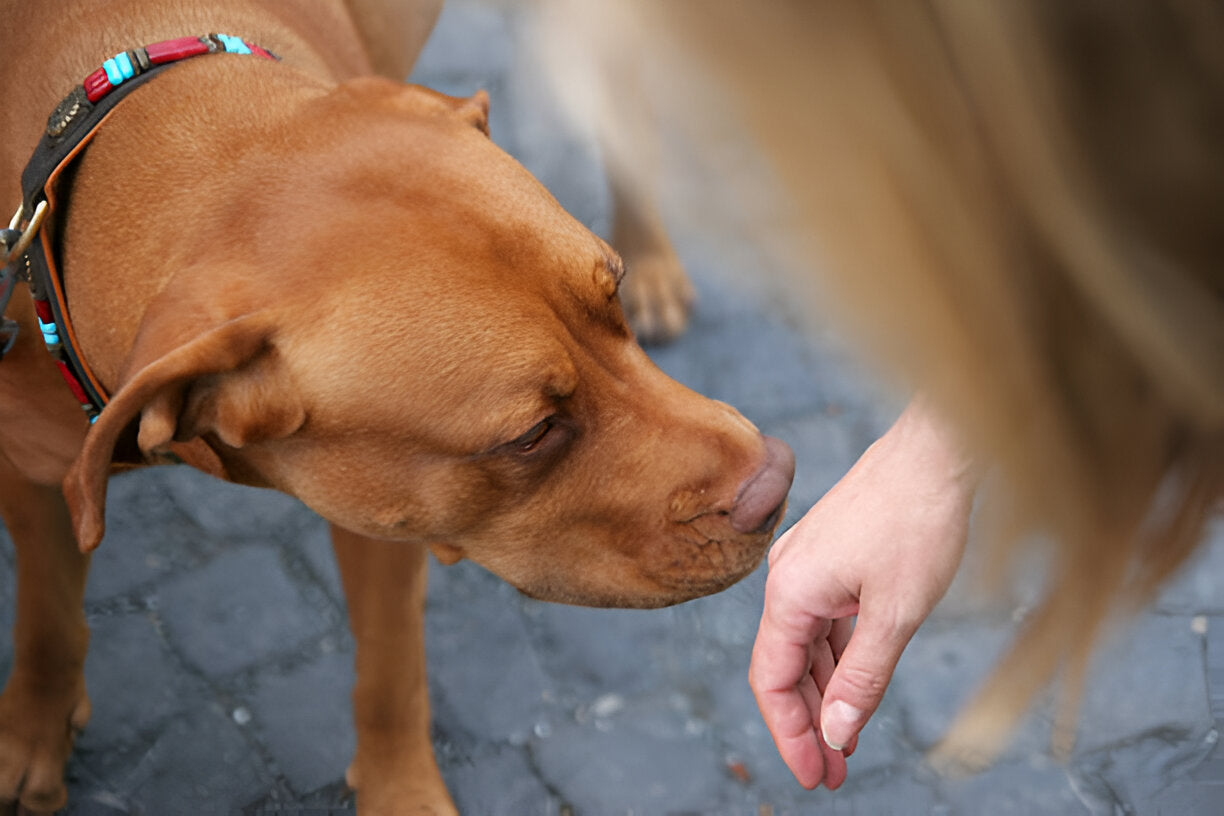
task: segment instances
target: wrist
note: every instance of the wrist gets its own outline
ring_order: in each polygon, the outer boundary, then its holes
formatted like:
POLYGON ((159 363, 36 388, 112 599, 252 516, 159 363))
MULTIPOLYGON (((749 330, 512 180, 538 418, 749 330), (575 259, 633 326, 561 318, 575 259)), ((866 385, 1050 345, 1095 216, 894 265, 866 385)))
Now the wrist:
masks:
POLYGON ((972 496, 980 481, 982 469, 979 462, 970 453, 960 436, 948 421, 936 411, 924 395, 916 395, 881 440, 910 460, 910 466, 922 473, 924 477, 933 480, 933 484, 953 489, 967 496, 972 496))

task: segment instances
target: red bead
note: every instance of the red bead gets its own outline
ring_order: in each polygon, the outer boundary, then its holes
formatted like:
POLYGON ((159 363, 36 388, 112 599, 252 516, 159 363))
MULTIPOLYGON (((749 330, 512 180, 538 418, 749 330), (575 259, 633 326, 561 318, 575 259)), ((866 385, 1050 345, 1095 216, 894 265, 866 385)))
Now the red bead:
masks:
POLYGON ((209 47, 197 37, 184 37, 154 44, 146 47, 150 62, 155 65, 171 62, 189 57, 208 53, 209 47))
POLYGON ((113 87, 110 82, 104 68, 99 68, 87 77, 83 84, 87 98, 91 103, 95 103, 111 91, 113 87))
POLYGON ((90 400, 73 374, 64 361, 56 359, 56 363, 65 381, 80 404, 87 404, 90 400))
POLYGON ((37 299, 33 301, 36 312, 40 320, 47 324, 54 324, 54 316, 49 301, 37 299))

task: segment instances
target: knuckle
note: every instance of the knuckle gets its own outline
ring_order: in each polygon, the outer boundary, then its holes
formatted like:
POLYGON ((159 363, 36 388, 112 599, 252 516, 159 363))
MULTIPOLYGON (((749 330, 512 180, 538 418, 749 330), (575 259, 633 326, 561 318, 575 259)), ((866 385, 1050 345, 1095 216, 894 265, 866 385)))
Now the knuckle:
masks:
POLYGON ((843 696, 875 701, 882 697, 889 683, 889 677, 874 669, 847 665, 838 666, 843 696))
POLYGON ((873 616, 874 620, 872 629, 875 633, 875 640, 883 647, 899 648, 905 646, 926 617, 921 612, 905 604, 891 606, 881 614, 877 611, 873 616))

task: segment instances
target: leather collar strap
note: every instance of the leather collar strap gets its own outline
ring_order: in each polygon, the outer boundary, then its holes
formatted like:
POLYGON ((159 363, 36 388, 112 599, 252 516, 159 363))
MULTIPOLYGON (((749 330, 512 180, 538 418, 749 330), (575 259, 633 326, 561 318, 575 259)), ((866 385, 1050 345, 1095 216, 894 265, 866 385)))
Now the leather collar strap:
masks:
MULTIPOLYGON (((169 65, 192 57, 214 53, 248 54, 268 59, 279 59, 273 53, 237 38, 219 33, 202 36, 180 38, 121 53, 107 61, 64 99, 49 118, 46 131, 22 175, 23 204, 4 235, 5 268, 0 275, 0 315, 6 306, 16 280, 28 280, 46 346, 92 424, 108 401, 108 396, 80 354, 69 315, 63 281, 56 259, 56 241, 52 225, 57 208, 56 194, 60 177, 85 148, 121 99, 169 65), (30 218, 24 232, 18 230, 24 216, 30 218)), ((8 350, 16 324, 6 320, 3 329, 10 335, 0 349, 8 350)))

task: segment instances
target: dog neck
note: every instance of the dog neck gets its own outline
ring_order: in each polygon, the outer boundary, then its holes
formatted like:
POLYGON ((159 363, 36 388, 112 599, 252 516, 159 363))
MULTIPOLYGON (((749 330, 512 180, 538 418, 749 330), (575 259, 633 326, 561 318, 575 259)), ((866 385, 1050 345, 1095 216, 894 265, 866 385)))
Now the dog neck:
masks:
MULTIPOLYGON (((175 63, 198 56, 221 53, 249 55, 271 60, 277 57, 261 47, 225 33, 168 40, 114 55, 70 92, 50 116, 47 127, 22 176, 22 203, 6 237, 6 263, 0 283, 1 314, 18 276, 29 283, 44 342, 66 382, 92 423, 109 399, 79 350, 69 313, 55 249, 54 230, 59 182, 96 134, 113 110, 137 87, 175 63)), ((17 325, 9 323, 5 329, 15 333, 17 325)))

